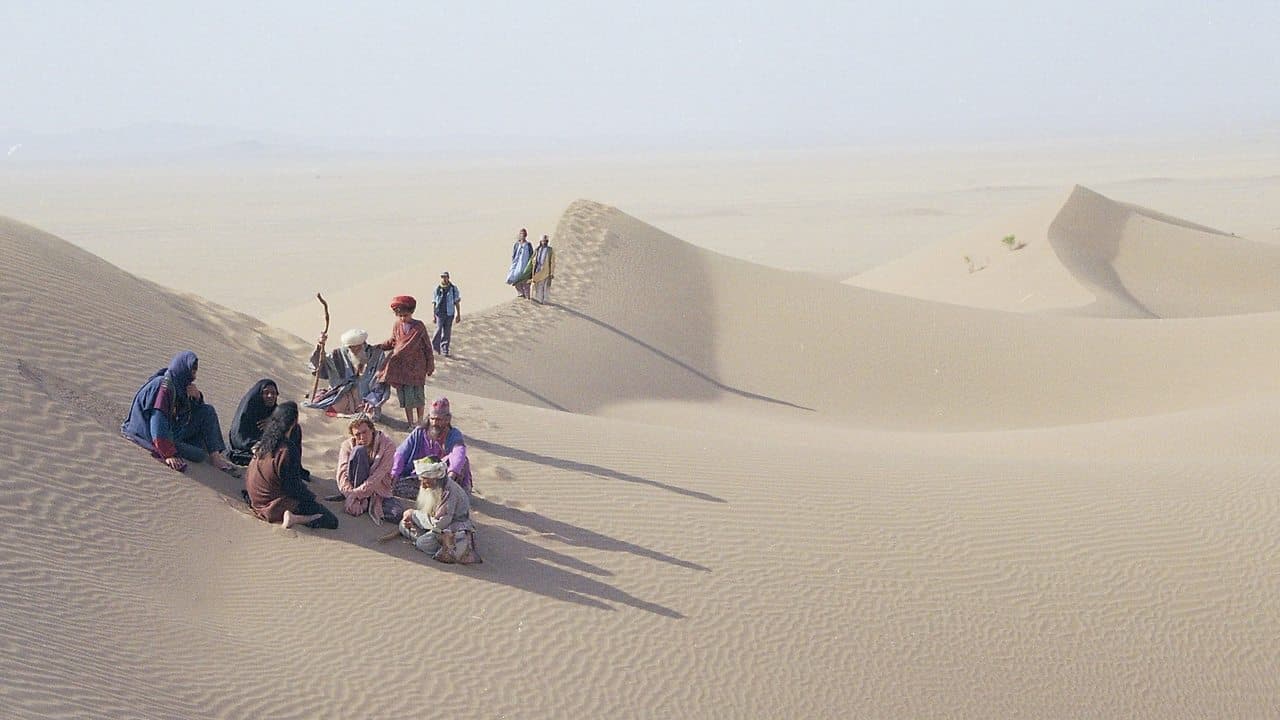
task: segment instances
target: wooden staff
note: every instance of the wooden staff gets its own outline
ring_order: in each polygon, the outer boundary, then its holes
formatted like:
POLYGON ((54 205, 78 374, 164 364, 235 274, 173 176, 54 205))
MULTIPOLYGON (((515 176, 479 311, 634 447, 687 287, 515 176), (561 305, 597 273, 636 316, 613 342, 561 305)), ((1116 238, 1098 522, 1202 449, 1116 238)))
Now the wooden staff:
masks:
POLYGON ((324 309, 324 313, 325 323, 321 338, 317 345, 318 353, 318 362, 316 367, 314 384, 309 400, 314 402, 320 378, 319 374, 325 360, 325 340, 330 324, 330 316, 327 303, 320 293, 315 294, 324 309))

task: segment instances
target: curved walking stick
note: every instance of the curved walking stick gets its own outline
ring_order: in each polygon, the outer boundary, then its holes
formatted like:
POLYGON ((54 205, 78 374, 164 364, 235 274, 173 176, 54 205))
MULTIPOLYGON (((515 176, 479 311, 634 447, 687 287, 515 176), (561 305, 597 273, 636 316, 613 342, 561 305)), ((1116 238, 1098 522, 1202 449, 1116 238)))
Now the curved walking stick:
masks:
MULTIPOLYGON (((330 316, 327 303, 319 292, 315 295, 322 305, 324 310, 325 325, 322 334, 322 338, 326 336, 330 325, 330 316)), ((307 400, 314 402, 319 380, 319 373, 321 365, 317 364, 313 386, 310 397, 307 400)), ((319 364, 325 363, 325 343, 323 339, 317 344, 319 364)))

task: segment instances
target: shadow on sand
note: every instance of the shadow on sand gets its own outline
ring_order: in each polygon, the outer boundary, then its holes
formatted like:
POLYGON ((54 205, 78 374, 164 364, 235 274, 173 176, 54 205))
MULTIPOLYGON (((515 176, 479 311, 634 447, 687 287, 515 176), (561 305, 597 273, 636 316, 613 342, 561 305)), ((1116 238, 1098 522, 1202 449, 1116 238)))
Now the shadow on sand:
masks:
POLYGON ((568 412, 567 408, 525 386, 515 382, 512 379, 490 369, 476 360, 472 360, 460 357, 454 357, 451 362, 459 367, 472 370, 484 376, 497 381, 531 398, 549 408, 564 412, 568 412))
POLYGON ((467 441, 469 446, 506 458, 545 465, 552 467, 633 483, 645 485, 707 502, 726 503, 727 501, 714 495, 657 481, 595 465, 557 458, 471 437, 467 441))
POLYGON ((478 497, 473 507, 486 515, 527 529, 528 531, 572 547, 584 547, 612 552, 623 552, 693 570, 711 572, 707 567, 641 546, 546 517, 540 513, 528 511, 493 502, 478 497))
POLYGON ((754 393, 726 385, 685 362, 638 338, 603 321, 581 312, 560 304, 548 303, 549 306, 567 314, 593 324, 630 342, 700 378, 720 390, 746 399, 757 400, 807 411, 814 412, 813 408, 754 393))
MULTIPOLYGON (((636 597, 604 581, 614 573, 596 565, 527 540, 532 537, 548 537, 567 546, 628 553, 690 569, 710 572, 706 567, 535 513, 528 513, 477 498, 473 506, 478 526, 478 546, 485 563, 471 566, 445 565, 430 559, 404 540, 379 541, 397 528, 391 521, 377 527, 367 516, 355 517, 344 514, 341 502, 321 502, 339 517, 339 528, 333 531, 302 528, 286 530, 275 527, 278 532, 314 535, 317 540, 345 542, 422 566, 423 572, 447 572, 601 610, 616 610, 617 603, 673 619, 682 619, 686 616, 674 609, 636 597), (507 526, 495 524, 490 519, 511 524, 507 526)), ((241 499, 242 481, 224 474, 205 463, 191 463, 183 476, 218 492, 230 508, 255 522, 261 522, 241 499)), ((320 498, 336 492, 336 483, 312 467, 314 480, 308 487, 320 498)), ((121 437, 119 447, 145 452, 121 437)))

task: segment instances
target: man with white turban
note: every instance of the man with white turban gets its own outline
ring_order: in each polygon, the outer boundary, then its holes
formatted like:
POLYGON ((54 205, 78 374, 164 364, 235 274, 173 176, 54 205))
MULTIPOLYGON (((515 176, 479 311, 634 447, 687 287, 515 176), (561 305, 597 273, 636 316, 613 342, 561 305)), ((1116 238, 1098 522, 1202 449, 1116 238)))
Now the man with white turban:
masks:
POLYGON ((404 511, 399 528, 401 535, 413 542, 415 547, 440 562, 467 564, 482 562, 475 545, 475 526, 470 517, 470 500, 467 494, 449 475, 447 462, 433 457, 417 459, 413 466, 421 484, 417 499, 417 508, 404 511))
POLYGON ((367 343, 368 333, 361 329, 349 329, 340 336, 342 345, 320 359, 320 348, 328 338, 322 333, 308 365, 312 373, 319 373, 319 377, 329 381, 329 388, 317 392, 311 402, 303 403, 308 407, 326 410, 331 414, 340 415, 365 414, 375 420, 380 417, 380 409, 390 396, 388 386, 377 381, 376 377, 384 362, 384 351, 377 346, 367 343))

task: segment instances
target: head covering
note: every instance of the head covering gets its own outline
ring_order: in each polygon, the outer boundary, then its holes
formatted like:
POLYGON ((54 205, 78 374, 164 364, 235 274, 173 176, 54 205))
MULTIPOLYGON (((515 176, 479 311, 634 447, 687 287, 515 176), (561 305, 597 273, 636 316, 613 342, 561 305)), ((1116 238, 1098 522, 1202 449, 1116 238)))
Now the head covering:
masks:
POLYGON ((414 461, 414 467, 415 473, 419 478, 424 477, 439 480, 446 476, 448 469, 448 464, 433 457, 426 457, 414 461))
POLYGON ((545 234, 541 236, 541 242, 548 242, 549 244, 549 235, 545 234))
POLYGON ((341 335, 341 342, 343 346, 363 345, 367 340, 368 334, 365 330, 353 328, 348 330, 341 335))
POLYGON ((251 452, 254 444, 261 440, 262 430, 257 424, 271 415, 275 407, 268 408, 262 398, 262 390, 266 387, 274 387, 278 390, 278 384, 273 380, 266 377, 256 382, 243 396, 232 418, 229 434, 229 439, 232 450, 244 452, 251 452))
POLYGON ((451 412, 450 403, 447 397, 441 397, 432 402, 428 416, 429 418, 442 417, 451 418, 451 412))
POLYGON ((189 350, 185 350, 173 356, 167 368, 166 372, 173 384, 174 388, 180 394, 185 393, 187 387, 193 381, 195 373, 198 367, 198 359, 195 353, 189 350))
POLYGON ((406 308, 411 312, 416 310, 416 300, 414 297, 406 295, 398 295, 393 298, 391 302, 391 309, 395 309, 398 307, 402 307, 406 308))
POLYGON ((156 449, 156 438, 152 437, 149 412, 159 410, 170 418, 177 407, 187 407, 186 390, 193 380, 198 364, 197 356, 189 350, 178 353, 173 357, 167 367, 158 370, 140 387, 131 404, 129 414, 120 429, 132 440, 148 450, 156 449))
POLYGON ((440 276, 440 277, 445 278, 449 278, 451 274, 447 271, 443 271, 440 276))

